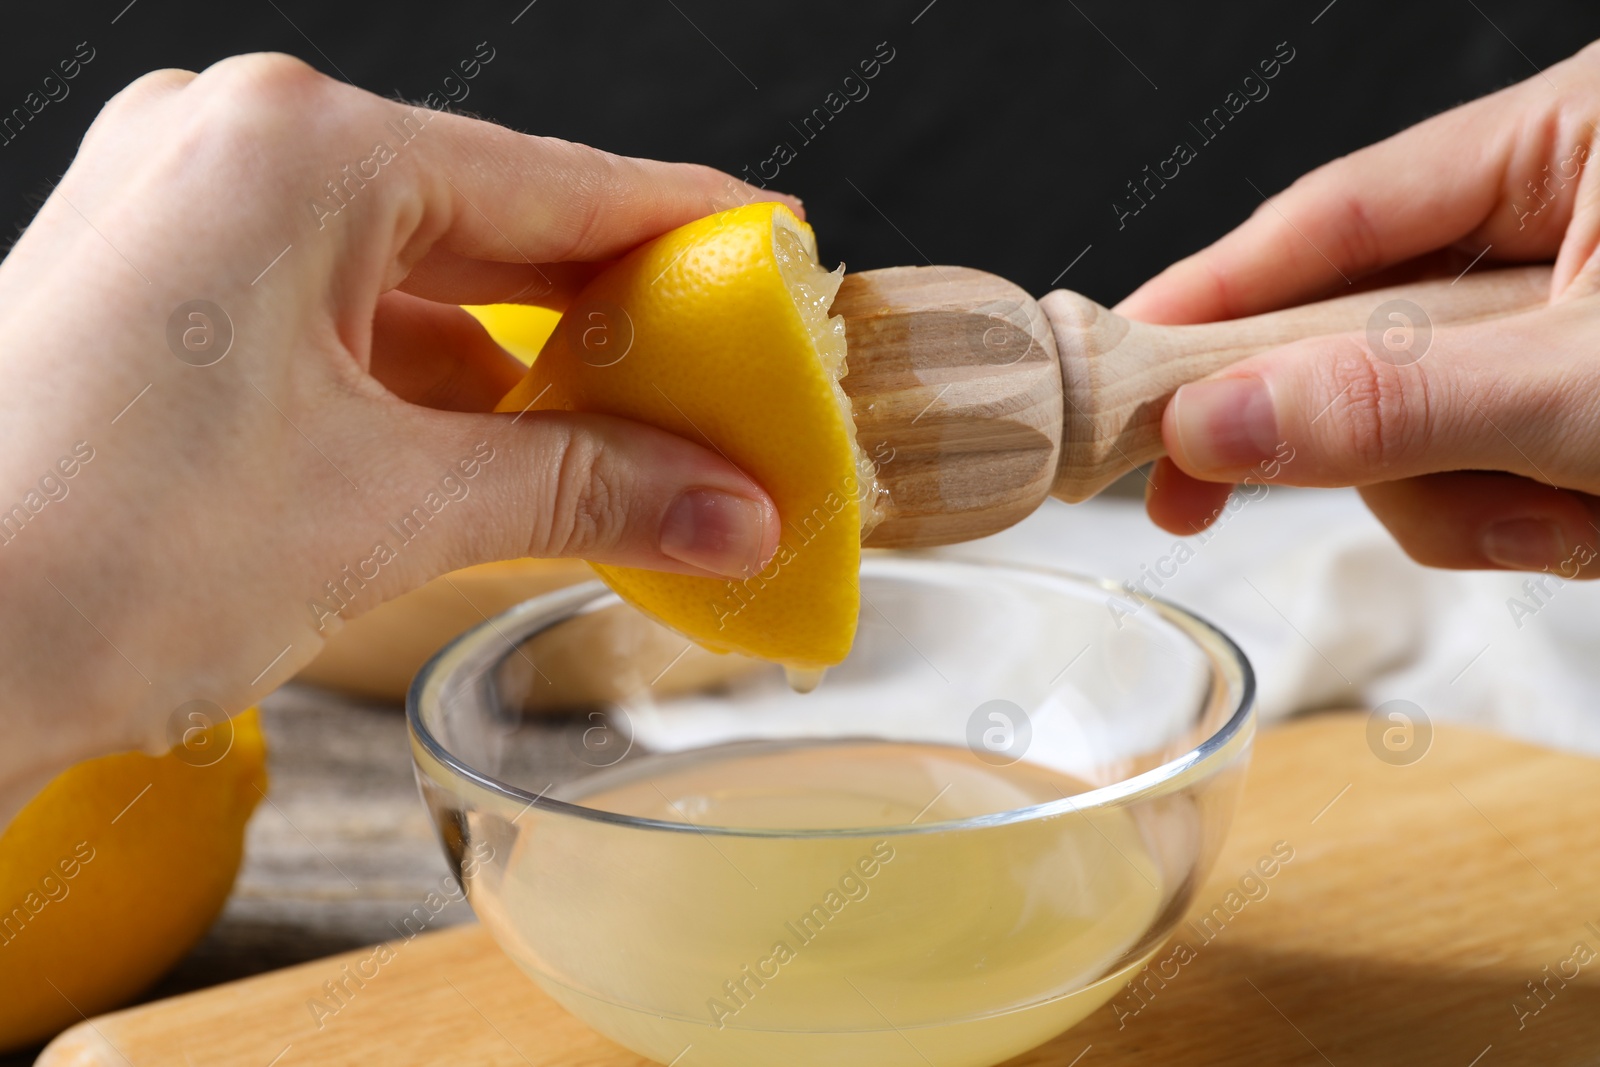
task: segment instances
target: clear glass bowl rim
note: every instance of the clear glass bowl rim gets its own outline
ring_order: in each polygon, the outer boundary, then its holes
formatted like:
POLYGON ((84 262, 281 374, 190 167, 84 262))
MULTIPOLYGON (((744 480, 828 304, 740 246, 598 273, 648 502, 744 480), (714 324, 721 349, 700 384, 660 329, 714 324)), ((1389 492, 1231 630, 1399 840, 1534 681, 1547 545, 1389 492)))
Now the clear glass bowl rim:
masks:
POLYGON ((878 837, 954 831, 1007 824, 1128 804, 1162 795, 1188 782, 1207 777, 1213 768, 1228 761, 1238 739, 1251 737, 1257 685, 1252 665, 1237 644, 1211 622, 1166 600, 1132 591, 1113 581, 1056 568, 974 558, 954 559, 907 552, 863 558, 863 574, 895 570, 906 564, 934 564, 941 568, 1034 575, 1103 591, 1153 609, 1184 633, 1215 665, 1234 668, 1239 675, 1238 701, 1223 724, 1194 748, 1147 771, 1063 799, 990 814, 926 824, 834 829, 782 829, 731 827, 653 819, 602 811, 524 790, 469 766, 441 743, 422 721, 422 702, 431 683, 460 657, 487 642, 508 642, 507 632, 517 633, 519 642, 583 610, 624 601, 599 580, 551 591, 517 605, 465 631, 433 655, 413 679, 406 700, 407 721, 414 742, 452 776, 532 810, 647 830, 739 837, 784 838, 878 837), (547 615, 546 621, 527 629, 530 619, 547 615))

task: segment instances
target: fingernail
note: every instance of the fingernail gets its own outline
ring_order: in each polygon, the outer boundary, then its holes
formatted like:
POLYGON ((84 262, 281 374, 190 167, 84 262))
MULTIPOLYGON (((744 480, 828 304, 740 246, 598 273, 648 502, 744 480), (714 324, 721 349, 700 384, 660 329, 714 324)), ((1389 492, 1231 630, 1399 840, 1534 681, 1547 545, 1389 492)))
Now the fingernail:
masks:
POLYGON ((662 553, 678 561, 712 573, 737 578, 755 573, 763 563, 762 552, 764 542, 765 508, 756 501, 717 490, 691 489, 681 493, 668 509, 661 528, 659 546, 662 553))
POLYGON ((1174 396, 1176 431, 1183 457, 1191 468, 1203 471, 1229 471, 1251 467, 1273 456, 1280 442, 1271 394, 1263 380, 1253 377, 1229 377, 1183 385, 1174 396))
POLYGON ((1488 560, 1507 568, 1521 570, 1536 570, 1559 565, 1566 555, 1564 540, 1560 527, 1556 523, 1541 519, 1520 519, 1499 522, 1487 527, 1481 536, 1481 549, 1488 560))

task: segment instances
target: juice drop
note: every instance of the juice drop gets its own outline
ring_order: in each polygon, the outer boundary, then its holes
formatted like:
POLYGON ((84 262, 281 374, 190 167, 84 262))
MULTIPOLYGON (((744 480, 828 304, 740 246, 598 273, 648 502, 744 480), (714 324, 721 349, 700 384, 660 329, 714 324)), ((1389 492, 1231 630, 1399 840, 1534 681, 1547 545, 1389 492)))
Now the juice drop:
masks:
POLYGON ((826 673, 826 668, 803 668, 785 665, 784 670, 787 683, 792 690, 799 694, 808 694, 816 690, 823 680, 826 673))

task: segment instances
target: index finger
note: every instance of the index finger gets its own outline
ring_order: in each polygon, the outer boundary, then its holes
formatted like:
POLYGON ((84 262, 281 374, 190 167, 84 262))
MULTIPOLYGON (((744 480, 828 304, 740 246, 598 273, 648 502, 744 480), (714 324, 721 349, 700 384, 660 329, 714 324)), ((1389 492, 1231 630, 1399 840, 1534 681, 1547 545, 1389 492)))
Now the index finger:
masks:
POLYGON ((196 150, 178 151, 174 163, 189 180, 243 179, 257 213, 276 214, 335 242, 336 255, 320 257, 322 272, 338 267, 350 279, 377 280, 384 291, 412 277, 406 287, 413 295, 453 302, 485 303, 573 288, 584 272, 552 270, 550 264, 598 262, 615 257, 664 232, 714 212, 760 200, 779 200, 800 211, 795 198, 752 186, 710 167, 625 157, 561 139, 524 134, 483 120, 384 98, 327 77, 291 56, 260 54, 225 59, 190 80, 164 102, 167 127, 204 123, 219 114, 232 126, 248 126, 263 148, 211 168, 194 165, 196 150))
POLYGON ((1469 242, 1473 255, 1492 243, 1496 259, 1552 258, 1570 216, 1571 198, 1537 214, 1530 226, 1527 212, 1517 212, 1515 198, 1523 192, 1513 175, 1533 172, 1582 139, 1575 120, 1561 114, 1556 96, 1541 83, 1527 82, 1445 113, 1309 173, 1259 207, 1247 221, 1209 247, 1169 267, 1121 302, 1115 310, 1129 317, 1167 323, 1215 321, 1260 313, 1350 289, 1363 276, 1460 242, 1469 242))
POLYGON ((799 210, 798 199, 752 186, 708 166, 631 158, 555 138, 525 135, 488 122, 447 113, 431 113, 426 135, 418 137, 418 170, 425 201, 436 208, 441 235, 411 271, 404 288, 416 295, 459 303, 557 300, 590 272, 559 265, 609 260, 675 227, 715 212, 761 200, 777 200, 799 210))

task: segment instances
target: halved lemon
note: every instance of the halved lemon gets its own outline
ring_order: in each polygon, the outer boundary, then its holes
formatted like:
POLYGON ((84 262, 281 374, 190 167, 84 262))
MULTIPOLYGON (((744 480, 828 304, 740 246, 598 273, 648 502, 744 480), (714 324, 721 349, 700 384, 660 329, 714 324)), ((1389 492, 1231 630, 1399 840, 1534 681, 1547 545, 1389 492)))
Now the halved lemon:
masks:
POLYGON ((541 306, 514 304, 494 304, 490 305, 464 305, 464 310, 475 317, 496 342, 524 364, 530 364, 550 337, 561 317, 561 312, 541 306))
POLYGON ((857 447, 849 400, 838 384, 846 369, 844 321, 827 314, 844 273, 818 267, 812 229, 781 205, 761 203, 725 211, 673 230, 628 254, 587 285, 566 312, 522 383, 503 400, 498 410, 564 410, 609 414, 644 422, 715 449, 761 484, 777 504, 782 525, 779 549, 765 570, 741 580, 720 580, 596 564, 597 572, 622 598, 710 649, 754 655, 805 671, 841 662, 852 644, 858 615, 863 500, 874 500, 870 468, 857 447))
POLYGON ((134 752, 106 755, 76 764, 51 780, 0 834, 0 981, 0 1055, 43 1040, 83 1018, 117 1008, 164 974, 196 944, 224 908, 241 862, 247 821, 267 790, 266 748, 257 712, 251 708, 228 721, 212 722, 203 710, 179 722, 185 728, 180 743, 163 757, 134 752))

